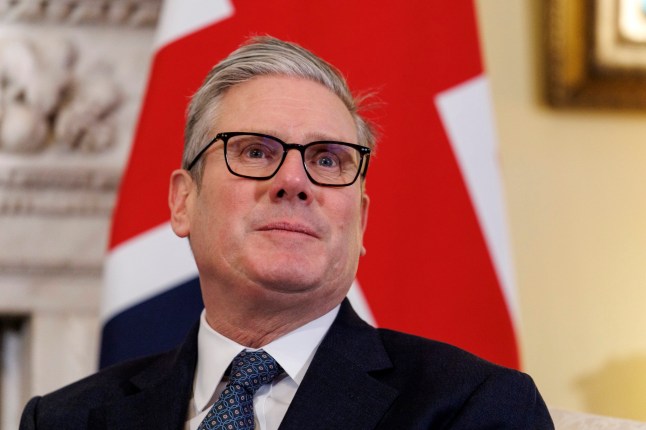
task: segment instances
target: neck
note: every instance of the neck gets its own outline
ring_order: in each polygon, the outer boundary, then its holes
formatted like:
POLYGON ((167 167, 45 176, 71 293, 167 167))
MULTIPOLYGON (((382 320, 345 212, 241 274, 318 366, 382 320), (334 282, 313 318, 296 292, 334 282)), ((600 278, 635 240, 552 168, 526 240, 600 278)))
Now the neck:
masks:
POLYGON ((312 321, 322 316, 334 308, 338 303, 332 303, 327 305, 320 304, 313 308, 302 305, 287 307, 266 306, 244 307, 212 306, 206 305, 206 319, 210 327, 226 337, 242 345, 252 348, 260 348, 312 321))

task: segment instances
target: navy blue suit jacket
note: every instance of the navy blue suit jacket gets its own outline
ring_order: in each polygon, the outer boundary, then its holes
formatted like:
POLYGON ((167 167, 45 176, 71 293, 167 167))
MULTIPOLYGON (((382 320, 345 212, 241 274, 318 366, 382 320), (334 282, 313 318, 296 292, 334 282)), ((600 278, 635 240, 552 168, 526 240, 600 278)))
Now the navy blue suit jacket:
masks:
MULTIPOLYGON (((449 345, 384 329, 375 329, 360 319, 346 300, 342 305, 338 316, 320 345, 302 382, 280 426, 280 430, 327 429, 532 429, 545 430, 554 428, 546 407, 532 379, 523 373, 497 366, 449 345)), ((197 325, 181 347, 174 351, 117 365, 42 397, 33 398, 24 409, 20 430, 41 429, 163 429, 182 430, 190 400, 197 356, 197 325)))

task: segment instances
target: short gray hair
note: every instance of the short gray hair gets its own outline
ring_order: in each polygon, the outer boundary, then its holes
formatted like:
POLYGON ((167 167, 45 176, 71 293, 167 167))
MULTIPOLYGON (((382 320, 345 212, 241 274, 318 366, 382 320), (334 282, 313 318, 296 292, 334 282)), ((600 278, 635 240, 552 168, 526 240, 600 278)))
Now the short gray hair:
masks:
MULTIPOLYGON (((362 99, 353 96, 344 78, 336 68, 304 48, 294 43, 283 41, 267 35, 250 39, 218 64, 208 73, 202 85, 192 98, 188 108, 184 140, 184 149, 181 168, 188 169, 189 164, 205 144, 213 137, 210 123, 216 116, 219 103, 227 89, 258 76, 276 75, 303 78, 319 83, 329 89, 341 99, 353 117, 357 131, 358 144, 372 148, 376 145, 376 137, 373 128, 359 113, 362 99)), ((203 170, 203 159, 199 159, 191 173, 199 186, 201 182, 203 170)))

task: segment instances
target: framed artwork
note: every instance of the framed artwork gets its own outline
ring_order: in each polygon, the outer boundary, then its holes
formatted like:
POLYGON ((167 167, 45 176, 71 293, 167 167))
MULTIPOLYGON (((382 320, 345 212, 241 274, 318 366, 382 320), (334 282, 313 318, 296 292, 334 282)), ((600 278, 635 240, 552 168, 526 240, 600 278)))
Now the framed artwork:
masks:
POLYGON ((627 108, 646 109, 646 0, 546 0, 544 4, 544 53, 547 102, 554 107, 627 108))

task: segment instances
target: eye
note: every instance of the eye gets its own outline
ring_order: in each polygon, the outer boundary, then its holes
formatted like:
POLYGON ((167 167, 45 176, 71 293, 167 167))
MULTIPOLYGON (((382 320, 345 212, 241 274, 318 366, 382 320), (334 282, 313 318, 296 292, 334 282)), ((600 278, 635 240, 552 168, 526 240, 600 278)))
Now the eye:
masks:
POLYGON ((251 159, 261 159, 268 158, 273 156, 271 149, 268 146, 260 144, 254 144, 248 146, 243 149, 242 154, 244 156, 251 159))
POLYGON ((314 161, 318 167, 327 168, 334 168, 338 166, 339 162, 337 155, 330 153, 321 153, 316 156, 314 161))
POLYGON ((239 135, 230 140, 228 144, 228 157, 229 161, 236 160, 241 163, 271 163, 281 156, 281 145, 270 139, 261 136, 247 135, 239 135))
POLYGON ((358 166, 358 152, 345 144, 328 142, 310 146, 306 154, 308 165, 312 169, 318 170, 321 173, 330 173, 339 174, 352 171, 358 166))

